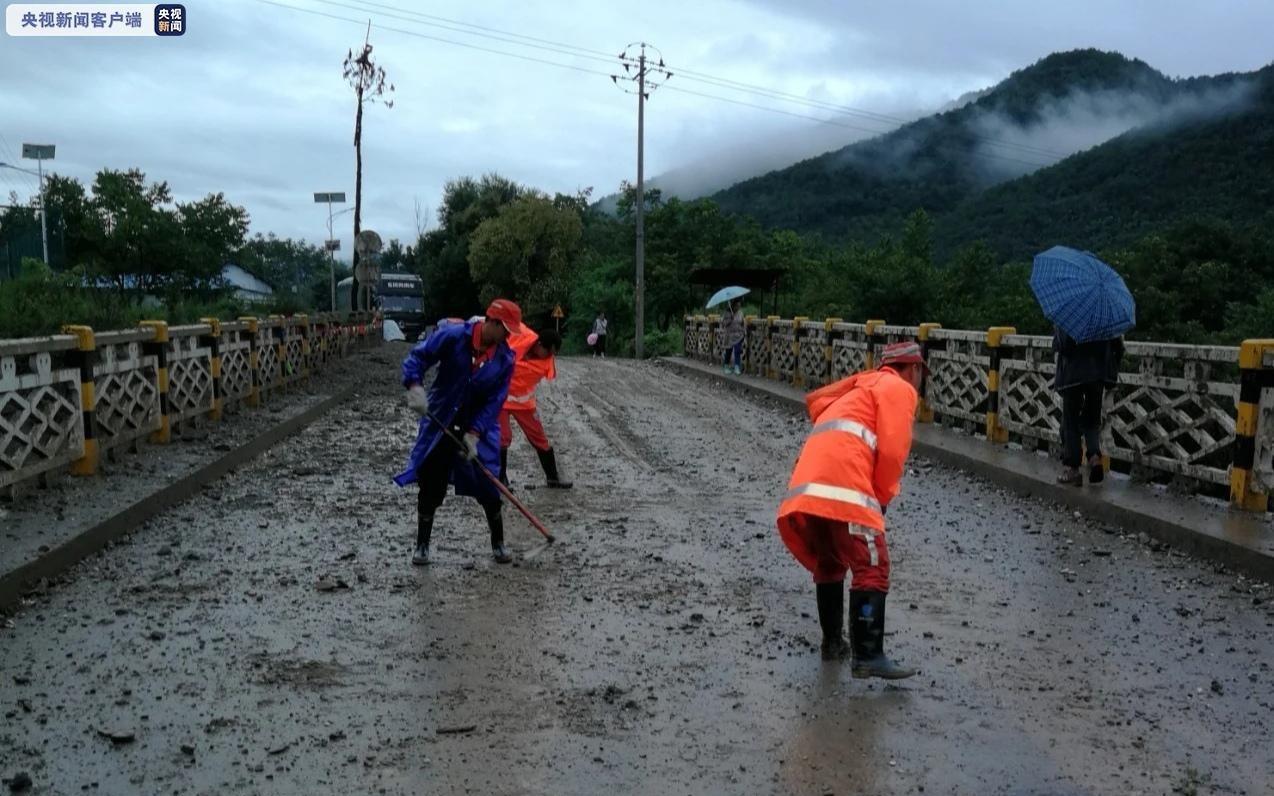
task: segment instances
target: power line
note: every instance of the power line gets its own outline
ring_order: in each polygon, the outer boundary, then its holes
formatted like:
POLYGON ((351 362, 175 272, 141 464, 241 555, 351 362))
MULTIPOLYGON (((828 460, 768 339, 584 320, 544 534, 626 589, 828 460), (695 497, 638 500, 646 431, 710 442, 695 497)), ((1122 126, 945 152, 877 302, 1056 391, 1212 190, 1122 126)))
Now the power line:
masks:
MULTIPOLYGON (((524 60, 595 75, 609 77, 609 73, 535 57, 481 46, 386 25, 378 24, 376 28, 418 38, 446 43, 465 48, 524 60)), ((356 24, 361 26, 365 24, 365 20, 355 19, 312 9, 304 8, 270 0, 255 0, 260 3, 331 19, 356 24)))
POLYGON ((525 40, 529 42, 547 45, 577 51, 581 53, 603 57, 612 61, 614 56, 610 53, 591 49, 567 43, 534 37, 462 21, 414 11, 395 6, 363 0, 359 0, 359 5, 396 11, 409 14, 418 18, 433 20, 471 29, 493 33, 525 40))
MULTIPOLYGON (((552 40, 539 38, 414 11, 396 6, 364 0, 352 0, 356 5, 328 0, 313 0, 320 3, 363 11, 371 9, 387 9, 407 16, 387 15, 400 20, 441 28, 466 35, 476 36, 576 57, 611 63, 615 58, 601 51, 552 40)), ((669 66, 669 70, 692 81, 767 98, 897 126, 909 124, 915 120, 810 98, 778 90, 721 77, 694 70, 669 66)), ((1069 157, 1067 153, 981 136, 971 136, 978 142, 1057 160, 1069 157)), ((890 130, 867 130, 881 135, 890 130)))
MULTIPOLYGON (((15 190, 20 190, 23 182, 27 184, 29 191, 32 184, 38 194, 38 182, 35 177, 26 172, 12 169, 0 169, 0 173, 6 173, 7 181, 11 184, 18 186, 15 190), (8 175, 7 172, 14 172, 8 175)), ((3 147, 5 157, 2 159, 14 166, 18 166, 18 150, 12 146, 4 135, 0 132, 0 143, 3 147)))
MULTIPOLYGON (((382 24, 374 24, 379 29, 428 40, 436 41, 474 50, 562 68, 583 73, 614 78, 613 74, 597 70, 488 47, 382 24)), ((888 131, 852 125, 763 105, 670 86, 670 90, 713 100, 783 115, 880 135, 888 131)), ((317 10, 291 5, 273 0, 255 0, 260 3, 285 9, 358 25, 364 25, 365 21, 317 10)), ((973 156, 1007 161, 1038 168, 1052 164, 1023 160, 989 152, 975 152, 973 156)), ((316 0, 333 5, 344 5, 331 0, 316 0)), ((483 34, 460 31, 465 34, 493 38, 483 34)), ((547 49, 535 45, 514 43, 523 46, 547 49)), ((669 75, 676 73, 669 69, 669 75)))
MULTIPOLYGON (((467 35, 477 36, 519 46, 529 47, 574 57, 613 64, 616 56, 603 53, 585 52, 573 52, 577 49, 569 45, 555 43, 511 33, 496 35, 471 31, 458 26, 424 21, 416 17, 431 19, 442 19, 436 17, 380 4, 363 2, 356 4, 345 3, 334 0, 312 0, 323 5, 345 8, 356 11, 369 11, 369 7, 386 8, 402 12, 408 16, 377 10, 371 12, 386 17, 442 29, 467 35), (529 43, 518 39, 529 39, 533 42, 543 43, 529 43)), ((495 30, 487 28, 479 28, 483 30, 495 30)))

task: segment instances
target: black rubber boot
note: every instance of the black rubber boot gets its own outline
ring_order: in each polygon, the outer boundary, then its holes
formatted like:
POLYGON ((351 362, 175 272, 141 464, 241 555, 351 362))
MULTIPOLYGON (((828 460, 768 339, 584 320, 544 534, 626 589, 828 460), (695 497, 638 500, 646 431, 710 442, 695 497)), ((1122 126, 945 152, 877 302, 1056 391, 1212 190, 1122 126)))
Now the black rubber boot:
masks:
POLYGON ((546 476, 546 480, 548 488, 568 489, 572 488, 573 482, 562 480, 559 474, 556 461, 555 452, 553 447, 543 451, 537 450, 537 454, 546 476))
POLYGON ((416 547, 412 557, 412 563, 416 565, 426 565, 430 563, 430 545, 433 522, 433 516, 418 516, 418 531, 416 547))
POLYGON ((483 506, 489 527, 492 552, 493 557, 497 563, 505 564, 510 562, 514 559, 504 544, 504 530, 501 504, 497 503, 483 506))
POLYGON ((886 592, 850 590, 850 632, 853 657, 852 677, 862 679, 874 677, 892 680, 909 678, 917 673, 913 670, 900 666, 885 655, 883 649, 886 592))
POLYGON ((1094 456, 1089 458, 1089 484, 1098 484, 1104 482, 1105 470, 1101 456, 1094 456))
POLYGON ((816 584, 816 594, 819 620, 823 635, 821 653, 823 660, 842 660, 849 657, 850 651, 843 634, 844 614, 844 581, 816 584))
POLYGON ((508 448, 502 446, 500 457, 500 468, 499 479, 503 485, 507 487, 509 486, 508 474, 508 448))

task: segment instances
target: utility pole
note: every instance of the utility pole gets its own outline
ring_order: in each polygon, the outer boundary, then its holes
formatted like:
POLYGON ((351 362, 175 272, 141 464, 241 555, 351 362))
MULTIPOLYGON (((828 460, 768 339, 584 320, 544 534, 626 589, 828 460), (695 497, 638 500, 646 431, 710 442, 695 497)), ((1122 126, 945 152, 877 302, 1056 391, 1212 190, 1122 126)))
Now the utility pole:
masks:
MULTIPOLYGON (((329 274, 331 301, 331 311, 337 311, 336 296, 335 263, 335 252, 339 246, 339 240, 334 239, 333 224, 334 215, 332 208, 333 203, 343 203, 347 200, 344 192, 314 192, 314 203, 327 203, 329 212, 327 229, 328 233, 324 246, 329 255, 329 274)), ((348 209, 340 212, 349 212, 353 209, 348 209)))
MULTIPOLYGON (((356 152, 356 170, 354 216, 354 237, 356 241, 361 231, 362 197, 362 126, 364 105, 368 103, 383 102, 387 108, 393 108, 393 101, 384 98, 385 93, 394 91, 394 84, 388 84, 385 70, 374 63, 371 57, 374 48, 370 44, 370 33, 371 23, 369 19, 365 41, 359 56, 354 56, 351 48, 343 64, 343 76, 354 90, 357 100, 354 136, 354 145, 356 152)), ((360 257, 357 248, 352 255, 355 272, 351 293, 352 310, 361 310, 363 286, 359 283, 357 272, 360 257)))
POLYGON ((672 73, 664 68, 664 62, 657 48, 642 42, 628 45, 618 56, 626 75, 611 74, 612 82, 617 85, 620 79, 637 83, 637 92, 624 89, 627 93, 636 93, 638 97, 637 153, 637 170, 635 208, 635 356, 639 359, 644 358, 644 124, 644 105, 651 92, 672 77, 672 73), (647 47, 655 51, 658 57, 657 64, 653 65, 647 53, 647 47), (634 48, 639 48, 635 60, 628 52, 634 48), (658 80, 648 80, 652 76, 658 80))
MULTIPOLYGON (((47 204, 42 164, 45 159, 55 159, 55 146, 38 144, 22 143, 22 158, 37 160, 38 170, 34 173, 39 179, 40 210, 43 260, 46 266, 50 264, 48 246, 47 223, 47 204)), ((8 164, 0 163, 1 166, 30 174, 33 172, 8 164)))

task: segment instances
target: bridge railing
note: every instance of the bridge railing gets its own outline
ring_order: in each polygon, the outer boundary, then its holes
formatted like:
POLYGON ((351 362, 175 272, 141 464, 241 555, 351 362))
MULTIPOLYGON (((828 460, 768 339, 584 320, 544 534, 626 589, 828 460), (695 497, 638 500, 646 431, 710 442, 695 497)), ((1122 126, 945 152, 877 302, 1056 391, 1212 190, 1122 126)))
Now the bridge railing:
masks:
POLYGON ((223 322, 211 318, 194 325, 170 326, 163 321, 146 322, 132 329, 97 332, 84 326, 67 326, 61 335, 0 341, 0 489, 9 494, 16 487, 66 471, 82 476, 96 473, 102 453, 136 449, 143 440, 163 445, 182 424, 221 420, 225 413, 259 405, 271 395, 301 381, 357 347, 377 344, 382 339, 381 320, 371 313, 257 318, 223 322))
MULTIPOLYGON (((1274 340, 1252 340, 1240 347, 1180 345, 1129 341, 1115 387, 1105 393, 1103 455, 1137 478, 1168 480, 1207 491, 1228 487, 1233 505, 1263 512, 1274 489, 1274 340)), ((929 367, 918 418, 1001 443, 1056 452, 1060 445, 1061 398, 1053 386, 1055 363, 1051 337, 1020 335, 1010 326, 981 331, 947 330, 935 324, 896 327, 875 319, 858 325, 834 318, 822 320, 749 317, 746 322, 743 366, 747 373, 811 389, 874 366, 882 345, 905 340, 919 342, 929 367)), ((723 362, 724 348, 719 316, 690 316, 685 319, 686 356, 716 363, 723 362)))

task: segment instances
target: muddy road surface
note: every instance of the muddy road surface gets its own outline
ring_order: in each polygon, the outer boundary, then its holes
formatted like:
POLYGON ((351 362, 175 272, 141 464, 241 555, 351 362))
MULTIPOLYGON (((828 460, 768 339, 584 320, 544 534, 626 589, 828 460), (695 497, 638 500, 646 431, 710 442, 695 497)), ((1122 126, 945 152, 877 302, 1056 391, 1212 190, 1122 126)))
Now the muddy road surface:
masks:
POLYGON ((778 541, 772 517, 808 424, 789 412, 647 364, 565 359, 541 409, 574 491, 545 491, 532 449, 517 435, 510 466, 514 486, 559 536, 551 548, 506 506, 514 565, 493 563, 478 506, 450 497, 437 518, 432 567, 412 568, 415 492, 393 486, 415 430, 395 383, 402 346, 389 346, 357 398, 30 598, 0 629, 0 776, 30 775, 33 793, 745 794, 1270 794, 1274 778, 1274 602, 1268 588, 1051 505, 1019 498, 964 474, 915 459, 888 520, 894 571, 886 648, 922 674, 900 684, 851 680, 847 667, 820 661, 812 583, 778 541))

